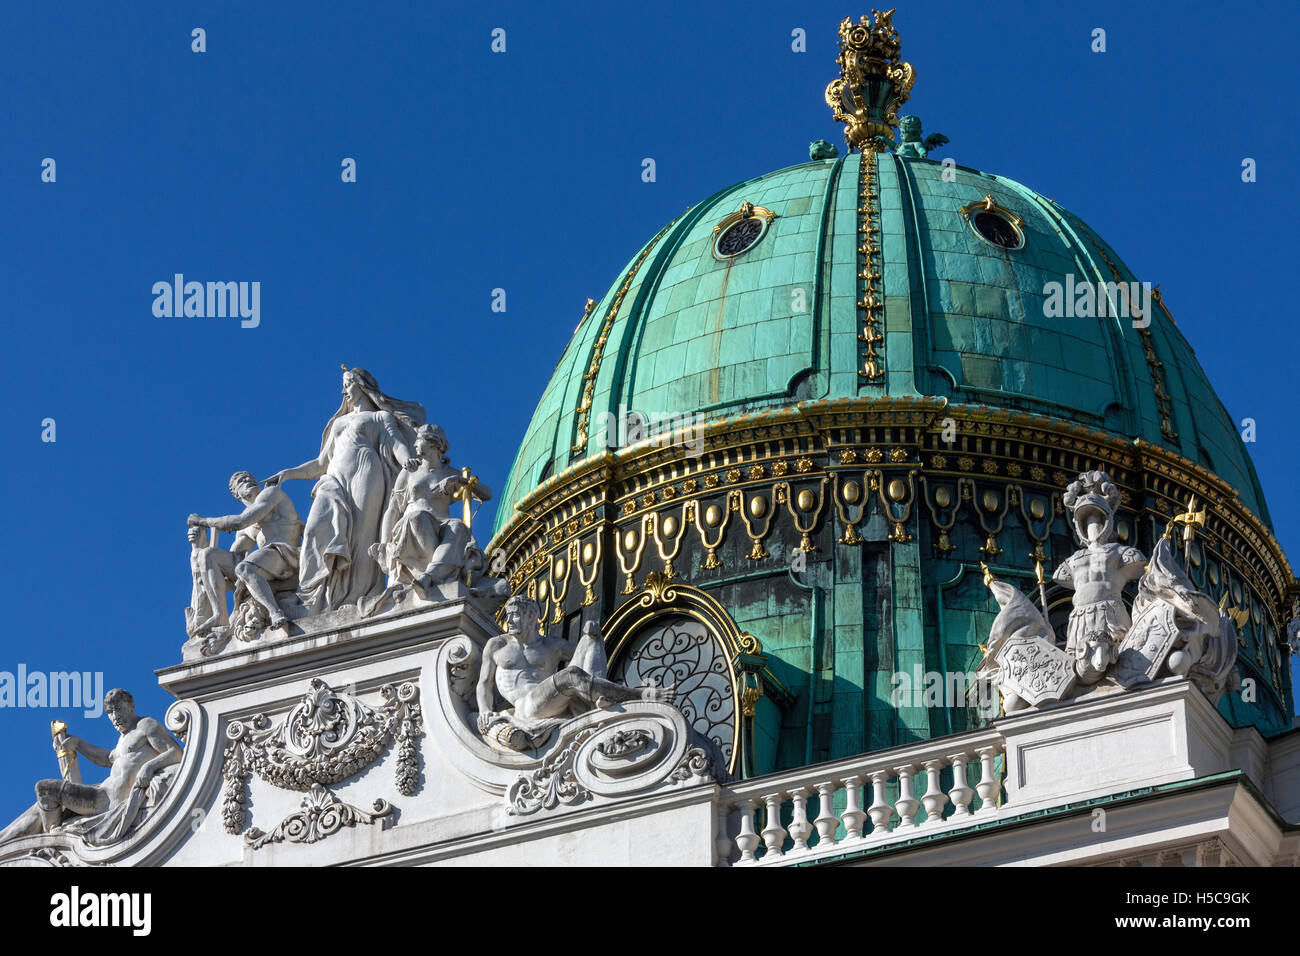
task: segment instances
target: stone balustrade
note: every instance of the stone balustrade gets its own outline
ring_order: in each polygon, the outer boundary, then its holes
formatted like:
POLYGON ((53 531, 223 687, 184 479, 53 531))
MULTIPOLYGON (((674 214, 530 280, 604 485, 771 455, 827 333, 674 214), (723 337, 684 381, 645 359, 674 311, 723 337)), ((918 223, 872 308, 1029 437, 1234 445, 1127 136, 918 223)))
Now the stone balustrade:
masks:
POLYGON ((991 728, 868 754, 841 761, 753 779, 728 788, 722 797, 723 829, 719 846, 723 862, 741 866, 788 864, 878 847, 990 821, 1001 814, 1003 738, 996 728, 991 728))

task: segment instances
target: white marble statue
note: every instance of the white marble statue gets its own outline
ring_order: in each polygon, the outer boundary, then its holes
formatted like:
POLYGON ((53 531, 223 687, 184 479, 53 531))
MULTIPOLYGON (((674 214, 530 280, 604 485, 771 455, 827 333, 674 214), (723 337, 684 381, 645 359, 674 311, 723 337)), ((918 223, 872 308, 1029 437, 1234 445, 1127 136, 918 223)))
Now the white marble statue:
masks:
POLYGON ((539 609, 536 602, 522 595, 509 598, 505 607, 506 631, 484 645, 476 691, 478 709, 477 728, 491 747, 506 752, 523 751, 543 744, 557 726, 592 710, 608 708, 616 703, 636 700, 674 702, 675 689, 654 686, 635 688, 608 680, 603 640, 594 622, 587 622, 576 642, 540 635, 538 627, 539 609), (498 694, 506 706, 497 705, 498 694))
POLYGON ((1056 583, 1075 592, 1067 630, 1066 651, 1074 656, 1077 677, 1084 684, 1096 683, 1115 659, 1119 644, 1132 623, 1122 597, 1125 587, 1142 575, 1147 560, 1139 549, 1122 546, 1115 541, 1115 512, 1120 502, 1120 491, 1103 471, 1081 473, 1067 488, 1062 500, 1071 513, 1075 532, 1083 546, 1058 567, 1053 576, 1056 583))
POLYGON ((448 443, 442 428, 430 423, 417 428, 415 446, 419 464, 398 474, 382 522, 380 540, 369 551, 388 576, 388 587, 376 602, 362 604, 363 614, 375 613, 399 599, 406 592, 413 590, 423 599, 432 601, 449 600, 473 594, 499 593, 502 600, 509 593, 503 580, 482 576, 487 562, 471 531, 467 507, 460 517, 453 517, 452 506, 474 500, 482 502, 491 499, 491 491, 475 477, 452 467, 446 455, 448 443))
MULTIPOLYGON (((189 516, 190 540, 196 546, 191 558, 198 592, 197 605, 209 614, 204 621, 196 611, 190 633, 192 638, 201 638, 213 631, 231 627, 227 607, 228 590, 235 588, 236 618, 242 621, 254 619, 270 629, 283 628, 288 621, 276 595, 294 591, 298 583, 299 550, 304 525, 287 494, 276 485, 261 487, 251 473, 240 470, 229 479, 230 492, 245 506, 241 513, 217 517, 189 516), (237 534, 229 551, 213 546, 201 547, 204 527, 237 534), (256 608, 245 607, 255 601, 256 608)), ((246 633, 237 636, 246 638, 254 635, 246 633)))
POLYGON ((977 677, 994 685, 1001 694, 1003 710, 1009 714, 1047 701, 1064 699, 1074 687, 1077 679, 1074 657, 1056 646, 1050 626, 1040 610, 1021 592, 1005 582, 992 579, 986 568, 985 581, 1001 608, 991 628, 985 657, 977 669, 977 677))
POLYGON ((135 714, 133 697, 123 689, 112 689, 104 698, 105 712, 121 736, 111 751, 75 737, 59 737, 55 746, 78 753, 97 765, 109 768, 109 777, 100 784, 85 784, 63 779, 40 780, 35 787, 37 802, 0 833, 0 846, 10 840, 51 831, 80 834, 91 845, 105 845, 122 839, 161 798, 169 784, 173 766, 180 763, 183 751, 159 721, 135 714))
POLYGON ((1124 689, 1163 676, 1188 677, 1213 702, 1236 684, 1237 623, 1244 619, 1240 611, 1230 610, 1196 589, 1173 555, 1168 531, 1157 543, 1149 564, 1137 548, 1122 547, 1113 540, 1115 511, 1120 492, 1103 471, 1080 474, 1063 495, 1082 546, 1055 571, 1054 581, 1075 592, 1064 652, 1055 645, 1055 634, 1044 613, 1015 588, 994 579, 986 569, 985 579, 1000 607, 978 675, 999 688, 1006 713, 1075 696, 1093 685, 1124 689), (1131 618, 1123 602, 1124 589, 1137 579, 1138 591, 1131 618))
POLYGON ((1240 679, 1235 670, 1238 646, 1236 622, 1246 620, 1227 608, 1228 593, 1221 604, 1197 589, 1175 559, 1168 534, 1158 540, 1148 569, 1139 582, 1139 591, 1133 606, 1133 622, 1121 643, 1114 672, 1115 680, 1127 687, 1167 674, 1191 678, 1208 699, 1215 701, 1227 690, 1236 689, 1240 679))
POLYGON ((192 591, 190 605, 185 609, 186 633, 193 643, 202 645, 210 634, 212 629, 222 623, 221 612, 226 609, 221 603, 214 603, 214 596, 210 595, 206 579, 207 560, 202 552, 216 546, 216 533, 212 532, 210 536, 205 534, 202 528, 191 525, 187 529, 187 537, 191 545, 190 564, 192 579, 192 591))
POLYGON ((425 422, 425 409, 417 403, 398 400, 380 390, 374 377, 364 369, 356 368, 343 372, 343 403, 324 429, 319 456, 301 465, 278 472, 266 481, 271 486, 293 479, 317 479, 301 545, 299 568, 299 594, 307 614, 335 610, 383 591, 383 571, 369 551, 380 539, 382 517, 396 479, 403 468, 415 469, 421 464, 414 451, 416 428, 425 422))

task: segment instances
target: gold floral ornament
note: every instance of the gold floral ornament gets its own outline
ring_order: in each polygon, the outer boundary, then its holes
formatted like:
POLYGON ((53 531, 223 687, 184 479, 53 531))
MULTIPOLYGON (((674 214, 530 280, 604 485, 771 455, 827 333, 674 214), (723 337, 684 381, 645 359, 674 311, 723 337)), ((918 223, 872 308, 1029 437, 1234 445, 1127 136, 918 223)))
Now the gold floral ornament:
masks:
POLYGON ((858 228, 860 241, 859 252, 861 257, 858 275, 863 284, 856 304, 863 322, 857 338, 863 346, 860 357, 859 376, 863 384, 880 385, 884 377, 883 356, 884 335, 879 330, 880 312, 883 307, 878 238, 880 231, 876 210, 879 199, 875 153, 869 151, 863 154, 859 170, 860 199, 858 228))
POLYGON ((762 218, 768 226, 778 215, 772 210, 744 200, 735 212, 730 213, 716 224, 713 228, 713 234, 719 235, 732 225, 750 218, 762 218))
POLYGON ((898 110, 907 100, 915 80, 914 67, 900 59, 901 41, 892 24, 893 9, 883 13, 873 10, 871 20, 864 16, 857 25, 848 17, 841 24, 839 30, 840 53, 837 59, 841 75, 826 87, 825 99, 837 122, 845 123, 845 139, 849 148, 867 152, 881 151, 894 142, 894 131, 898 124, 898 110))

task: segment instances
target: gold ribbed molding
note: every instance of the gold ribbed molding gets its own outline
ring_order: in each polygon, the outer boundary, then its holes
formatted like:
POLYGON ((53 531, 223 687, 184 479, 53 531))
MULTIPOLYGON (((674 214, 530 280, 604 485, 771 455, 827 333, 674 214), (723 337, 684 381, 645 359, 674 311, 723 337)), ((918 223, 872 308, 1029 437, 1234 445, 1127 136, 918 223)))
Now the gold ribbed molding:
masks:
MULTIPOLYGON (((575 413, 575 437, 570 450, 575 454, 585 451, 588 438, 588 429, 597 378, 610 332, 624 299, 641 267, 658 243, 678 220, 674 219, 665 226, 649 242, 628 270, 605 316, 598 334, 592 346, 588 369, 582 380, 582 390, 575 413)), ((580 327, 597 304, 589 299, 580 327)))
POLYGON ((877 154, 873 151, 861 153, 859 175, 859 245, 858 249, 860 290, 857 306, 862 321, 858 337, 861 347, 860 365, 858 371, 861 383, 871 385, 882 384, 884 380, 883 358, 884 336, 879 327, 879 319, 883 306, 882 276, 880 270, 880 229, 877 154))
POLYGON ((535 588, 544 575, 551 595, 558 582, 552 560, 567 555, 566 568, 579 567, 583 593, 588 595, 600 561, 627 586, 649 571, 678 570, 684 541, 692 540, 712 569, 724 534, 746 534, 752 561, 768 556, 764 544, 780 523, 791 522, 788 532, 803 540, 836 516, 844 530, 838 544, 855 544, 866 498, 875 495, 887 511, 892 541, 907 541, 918 521, 929 522, 940 554, 954 518, 933 498, 937 483, 967 490, 990 557, 1007 547, 999 529, 1009 509, 1024 510, 1026 518, 1041 522, 1034 509, 1059 507, 1059 493, 1081 470, 1106 469, 1124 493, 1124 507, 1137 521, 1152 520, 1161 528, 1193 495, 1209 505, 1210 515, 1201 541, 1259 596, 1275 634, 1282 637, 1298 592, 1291 567, 1273 535, 1225 480, 1167 448, 1028 413, 954 404, 935 398, 864 398, 805 403, 764 413, 722 419, 706 424, 702 455, 688 458, 682 446, 656 446, 650 442, 589 458, 554 476, 516 504, 516 514, 489 545, 489 554, 501 548, 512 589, 535 588), (594 542, 609 535, 602 555, 594 542))

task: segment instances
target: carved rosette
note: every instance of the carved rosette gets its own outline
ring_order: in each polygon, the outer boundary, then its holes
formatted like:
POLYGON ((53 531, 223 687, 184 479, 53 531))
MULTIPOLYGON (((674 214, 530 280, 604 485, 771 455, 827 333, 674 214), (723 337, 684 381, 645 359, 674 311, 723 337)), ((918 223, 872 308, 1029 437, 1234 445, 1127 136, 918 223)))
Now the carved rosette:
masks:
POLYGON ((322 679, 312 679, 302 700, 278 724, 260 713, 246 720, 234 720, 227 729, 222 773, 226 781, 222 813, 226 832, 237 835, 246 825, 247 779, 252 774, 280 789, 309 790, 317 786, 327 787, 355 775, 372 763, 396 740, 397 746, 395 781, 399 793, 410 797, 419 787, 418 739, 424 734, 418 687, 414 682, 381 686, 382 705, 374 709, 350 694, 334 692, 322 679))

